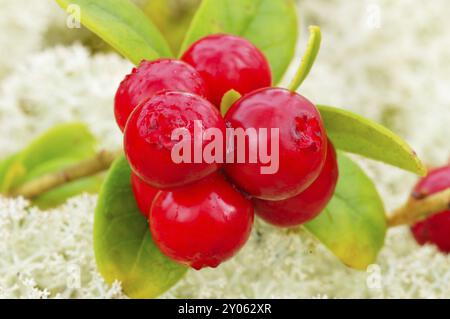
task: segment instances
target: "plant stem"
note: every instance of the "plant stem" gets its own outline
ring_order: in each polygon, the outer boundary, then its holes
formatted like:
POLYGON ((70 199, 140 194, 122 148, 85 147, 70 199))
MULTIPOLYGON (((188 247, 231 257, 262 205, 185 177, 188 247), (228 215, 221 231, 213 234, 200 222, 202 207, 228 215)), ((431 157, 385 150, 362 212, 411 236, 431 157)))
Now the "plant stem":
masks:
POLYGON ((424 198, 418 198, 411 196, 405 205, 395 210, 388 219, 388 223, 389 227, 394 227, 402 225, 411 225, 432 215, 450 209, 450 188, 445 190, 431 195, 424 198))
POLYGON ((289 90, 293 92, 297 91, 309 74, 319 53, 321 42, 321 29, 317 26, 310 26, 309 29, 310 33, 310 37, 308 43, 307 49, 302 59, 300 66, 291 83, 288 88, 289 90))
POLYGON ((62 185, 66 183, 86 177, 95 175, 108 169, 116 158, 123 152, 121 151, 110 151, 102 150, 93 157, 66 168, 60 171, 44 175, 22 185, 12 191, 9 195, 14 197, 19 196, 29 199, 34 198, 46 192, 62 185))

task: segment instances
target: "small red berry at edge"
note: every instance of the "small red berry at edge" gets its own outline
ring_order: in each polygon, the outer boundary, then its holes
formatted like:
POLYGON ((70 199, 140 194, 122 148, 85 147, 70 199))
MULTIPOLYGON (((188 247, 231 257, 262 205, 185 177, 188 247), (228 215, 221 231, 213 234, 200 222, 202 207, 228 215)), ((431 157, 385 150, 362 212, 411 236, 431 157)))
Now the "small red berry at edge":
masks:
MULTIPOLYGON (((425 220, 417 223, 411 228, 413 234, 417 242, 422 245, 430 243, 436 245, 443 253, 450 253, 450 209, 431 216, 425 220)), ((450 166, 446 166, 438 169, 433 170, 424 178, 420 180, 413 190, 413 196, 420 198, 442 191, 450 187, 450 166)))

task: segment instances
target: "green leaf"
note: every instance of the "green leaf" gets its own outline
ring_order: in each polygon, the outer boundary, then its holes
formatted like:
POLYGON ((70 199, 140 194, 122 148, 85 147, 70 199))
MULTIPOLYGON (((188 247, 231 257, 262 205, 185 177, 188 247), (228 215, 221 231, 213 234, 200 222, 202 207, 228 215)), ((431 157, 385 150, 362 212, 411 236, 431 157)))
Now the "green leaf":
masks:
POLYGON ((373 183, 355 163, 343 154, 338 154, 340 175, 335 194, 326 209, 314 220, 306 224, 305 228, 314 235, 326 246, 345 264, 350 267, 364 271, 369 265, 374 263, 380 250, 383 246, 387 227, 385 213, 382 201, 373 183))
POLYGON ((234 90, 231 90, 226 93, 225 94, 222 99, 221 104, 220 110, 223 117, 225 117, 226 114, 231 107, 237 100, 241 98, 241 94, 238 92, 234 90))
MULTIPOLYGON (((68 198, 73 197, 82 193, 98 193, 104 179, 104 174, 98 174, 96 175, 76 180, 65 184, 59 187, 53 189, 33 199, 32 204, 42 209, 46 209, 58 206, 64 203, 68 198)), ((24 183, 49 173, 59 171, 72 165, 76 164, 79 160, 76 158, 57 158, 57 159, 46 162, 38 166, 25 177, 24 183)))
POLYGON ((5 193, 9 190, 10 186, 12 183, 13 177, 15 176, 14 169, 12 168, 15 163, 17 162, 17 158, 19 157, 20 153, 19 153, 14 154, 9 156, 0 163, 0 193, 5 193))
MULTIPOLYGON (((19 152, 8 157, 0 163, 0 193, 7 193, 19 186, 43 175, 61 170, 89 157, 93 156, 96 152, 96 140, 85 125, 81 123, 69 123, 56 126, 43 134, 30 143, 26 148, 19 152)), ((93 193, 99 190, 102 179, 102 175, 98 175, 71 182, 45 193, 38 197, 33 199, 32 203, 39 207, 44 209, 57 206, 63 203, 70 197, 86 192, 93 193)))
POLYGON ((144 12, 153 22, 158 28, 166 39, 173 51, 174 52, 178 52, 188 29, 194 15, 200 3, 200 0, 178 0, 174 1, 160 0, 145 0, 142 6, 144 12))
POLYGON ((87 126, 83 123, 67 123, 55 126, 31 142, 29 146, 24 149, 21 156, 21 160, 28 170, 34 169, 40 164, 56 158, 67 157, 75 159, 82 159, 94 155, 97 143, 96 139, 92 134, 87 126))
POLYGON ((84 193, 95 194, 99 192, 103 183, 104 179, 104 174, 99 174, 94 176, 80 179, 65 184, 61 186, 51 190, 33 199, 31 203, 35 206, 43 210, 53 208, 63 204, 70 198, 84 193))
POLYGON ((270 63, 275 84, 279 82, 287 69, 294 55, 298 36, 298 27, 295 4, 292 0, 211 0, 204 0, 194 18, 181 48, 182 53, 194 42, 207 35, 221 33, 232 34, 246 38, 259 48, 265 55, 270 63))
POLYGON ((153 242, 147 222, 140 212, 135 202, 130 182, 131 170, 125 158, 121 157, 115 162, 110 171, 101 190, 95 214, 94 229, 94 248, 98 269, 106 281, 111 284, 116 280, 119 280, 125 293, 131 298, 152 298, 158 296, 167 290, 183 277, 187 268, 172 261, 163 255, 153 242))
POLYGON ((307 49, 302 59, 301 64, 293 80, 288 89, 294 92, 297 91, 309 74, 319 53, 321 42, 321 31, 319 27, 315 26, 309 26, 310 34, 310 40, 309 38, 307 49))
POLYGON ((67 124, 57 125, 37 138, 28 146, 16 156, 14 161, 9 164, 9 171, 4 175, 8 176, 9 181, 8 190, 21 184, 28 179, 28 175, 39 166, 53 160, 63 158, 70 158, 74 160, 81 160, 94 155, 96 150, 96 140, 85 124, 79 123, 69 123, 67 124))
POLYGON ((77 5, 80 10, 80 16, 82 24, 102 38, 102 39, 135 64, 139 64, 143 59, 152 60, 162 57, 171 57, 172 53, 167 43, 159 31, 154 25, 138 7, 128 0, 56 0, 61 7, 73 15, 72 9, 77 5))
POLYGON ((415 152, 399 137, 383 126, 348 111, 336 108, 325 106, 318 106, 325 124, 328 134, 330 138, 338 149, 357 154, 389 164, 422 176, 426 174, 426 169, 424 165, 417 156, 415 152))

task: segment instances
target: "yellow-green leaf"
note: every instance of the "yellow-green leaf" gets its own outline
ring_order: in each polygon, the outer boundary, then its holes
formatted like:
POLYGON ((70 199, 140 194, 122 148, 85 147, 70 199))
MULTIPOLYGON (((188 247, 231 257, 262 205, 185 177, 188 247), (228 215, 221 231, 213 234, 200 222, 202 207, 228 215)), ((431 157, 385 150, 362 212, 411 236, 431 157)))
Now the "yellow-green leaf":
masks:
POLYGON ((142 6, 143 10, 151 19, 167 40, 167 41, 174 52, 178 52, 192 19, 200 3, 200 0, 170 0, 172 1, 164 0, 144 0, 142 6))
POLYGON ((321 29, 317 26, 309 26, 310 33, 310 37, 308 43, 307 49, 302 59, 300 66, 289 87, 290 91, 296 91, 302 84, 309 74, 319 53, 321 42, 321 29))
POLYGON ((123 290, 131 298, 155 298, 167 290, 183 277, 187 268, 172 261, 162 254, 153 241, 149 230, 148 223, 139 211, 132 192, 130 180, 131 170, 125 158, 121 157, 115 162, 110 171, 101 190, 95 214, 94 231, 94 250, 98 269, 108 284, 117 280, 121 282, 123 290))
POLYGON ((85 193, 92 194, 96 194, 100 189, 103 183, 104 179, 104 174, 101 173, 96 175, 89 177, 78 179, 51 190, 33 199, 31 203, 35 206, 41 209, 48 209, 56 207, 65 203, 69 198, 85 193))
POLYGON ((9 189, 16 174, 14 172, 13 166, 17 161, 18 156, 19 157, 20 153, 16 153, 16 154, 11 155, 1 161, 0 166, 0 193, 6 193, 9 189))
POLYGON ((426 175, 426 169, 424 165, 410 146, 394 133, 383 126, 348 111, 328 106, 318 106, 330 138, 338 149, 360 155, 392 165, 419 175, 426 175))
POLYGON ((14 156, 15 159, 8 164, 4 178, 8 181, 5 190, 8 190, 21 184, 28 179, 28 175, 39 166, 53 160, 63 158, 72 158, 74 161, 83 159, 94 155, 97 143, 95 138, 84 123, 68 123, 55 126, 35 139, 23 150, 14 156))
MULTIPOLYGON (((82 193, 92 193, 90 194, 98 193, 104 179, 104 174, 102 173, 96 175, 83 178, 66 183, 32 199, 32 204, 42 209, 52 208, 63 204, 68 198, 73 197, 82 193)), ((49 173, 59 171, 77 163, 80 160, 77 158, 57 158, 53 160, 50 160, 38 166, 29 173, 23 183, 30 181, 49 173)))
POLYGON ((38 167, 48 161, 60 158, 71 158, 75 160, 91 156, 95 153, 96 141, 94 137, 83 123, 69 123, 67 124, 57 125, 32 141, 25 149, 15 154, 11 155, 0 163, 0 178, 1 192, 8 192, 12 187, 17 186, 27 180, 29 174, 38 167))
POLYGON ((345 264, 350 267, 364 271, 369 265, 374 263, 380 250, 383 246, 387 227, 385 212, 382 201, 372 181, 354 162, 343 154, 338 154, 340 175, 335 194, 325 210, 314 220, 306 224, 305 228, 314 235, 326 246, 345 264))
MULTIPOLYGON (((93 156, 96 152, 96 140, 85 125, 81 123, 69 123, 55 126, 34 140, 26 147, 21 151, 8 157, 0 163, 0 193, 7 193, 24 184, 46 174, 62 170, 82 160, 93 156)), ((53 207, 64 203, 68 198, 79 194, 85 192, 93 193, 98 191, 102 180, 102 176, 98 175, 71 182, 51 190, 33 199, 32 203, 43 209, 53 207)))
POLYGON ((231 107, 237 100, 241 98, 241 94, 238 92, 234 90, 231 90, 226 93, 225 94, 222 99, 220 109, 222 115, 224 118, 226 114, 231 107))
POLYGON ((152 60, 162 57, 171 57, 172 53, 166 41, 159 31, 154 25, 138 7, 129 0, 56 0, 59 5, 73 15, 75 13, 71 11, 76 5, 79 10, 81 23, 104 40, 124 56, 135 64, 139 64, 143 59, 152 60))

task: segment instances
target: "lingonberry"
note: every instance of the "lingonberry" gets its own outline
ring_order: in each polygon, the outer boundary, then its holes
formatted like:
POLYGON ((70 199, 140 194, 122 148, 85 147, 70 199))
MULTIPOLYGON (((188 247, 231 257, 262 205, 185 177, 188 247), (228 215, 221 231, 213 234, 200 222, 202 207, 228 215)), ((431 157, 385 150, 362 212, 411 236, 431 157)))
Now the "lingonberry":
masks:
POLYGON ((203 77, 207 83, 209 95, 211 100, 216 106, 220 105, 223 95, 230 90, 233 89, 243 95, 260 88, 271 86, 272 78, 269 63, 260 50, 247 40, 236 36, 219 34, 206 37, 193 44, 182 57, 182 60, 192 65, 203 77))
POLYGON ((243 151, 238 139, 234 137, 234 163, 229 164, 230 160, 228 158, 225 168, 227 174, 236 185, 253 197, 268 200, 283 200, 297 195, 311 185, 318 176, 326 159, 327 139, 326 134, 320 114, 314 105, 302 96, 282 88, 265 88, 244 96, 233 105, 226 115, 225 119, 228 125, 235 129, 246 130, 245 154, 247 157, 245 161, 239 159, 239 152, 243 151), (271 153, 271 170, 262 173, 267 167, 266 159, 260 156, 265 153, 271 153), (257 137, 252 136, 251 132, 256 133, 257 137))
POLYGON ((150 230, 155 242, 162 252, 175 261, 199 269, 206 267, 216 267, 222 262, 232 257, 245 243, 249 236, 253 222, 254 216, 252 203, 230 185, 221 174, 215 173, 196 183, 170 191, 164 191, 158 194, 153 203, 150 213, 149 220, 150 230))
POLYGON ((139 106, 131 115, 125 128, 124 145, 126 156, 134 172, 147 183, 156 188, 163 189, 182 186, 189 183, 197 181, 219 169, 221 161, 208 162, 203 160, 202 153, 209 144, 202 134, 205 129, 217 129, 221 136, 225 136, 225 123, 217 109, 208 101, 193 94, 182 92, 172 92, 168 91, 156 95, 139 106), (184 157, 183 161, 177 162, 173 156, 173 151, 177 148, 174 146, 188 142, 187 147, 178 152, 184 157), (178 131, 183 134, 174 139, 173 134, 178 131), (200 153, 200 159, 196 158, 198 149, 200 153), (186 149, 186 153, 182 152, 186 149))
POLYGON ((327 205, 334 193, 338 178, 338 169, 335 150, 331 142, 328 140, 327 155, 326 160, 322 170, 318 178, 308 188, 298 195, 282 201, 269 201, 257 199, 253 199, 253 203, 257 214, 263 219, 269 223, 281 227, 294 227, 305 223, 316 217, 327 205))
POLYGON ((207 98, 206 87, 204 81, 196 70, 188 64, 181 61, 169 59, 162 59, 154 61, 144 61, 128 75, 122 82, 119 87, 115 97, 115 108, 114 110, 117 123, 122 131, 124 130, 127 120, 134 109, 145 100, 160 92, 169 90, 174 91, 190 92, 207 98))
POLYGON ((157 194, 158 194, 159 190, 149 185, 140 179, 136 174, 132 173, 131 176, 131 180, 132 190, 137 204, 139 208, 141 213, 147 218, 149 214, 152 203, 157 194))
MULTIPOLYGON (((442 252, 450 253, 450 209, 431 216, 423 221, 419 222, 412 227, 412 231, 415 238, 419 244, 423 245, 428 243, 436 245, 442 252)), ((444 190, 450 187, 450 164, 449 166, 433 170, 414 187, 413 195, 417 198, 422 198, 427 196, 444 190)))

